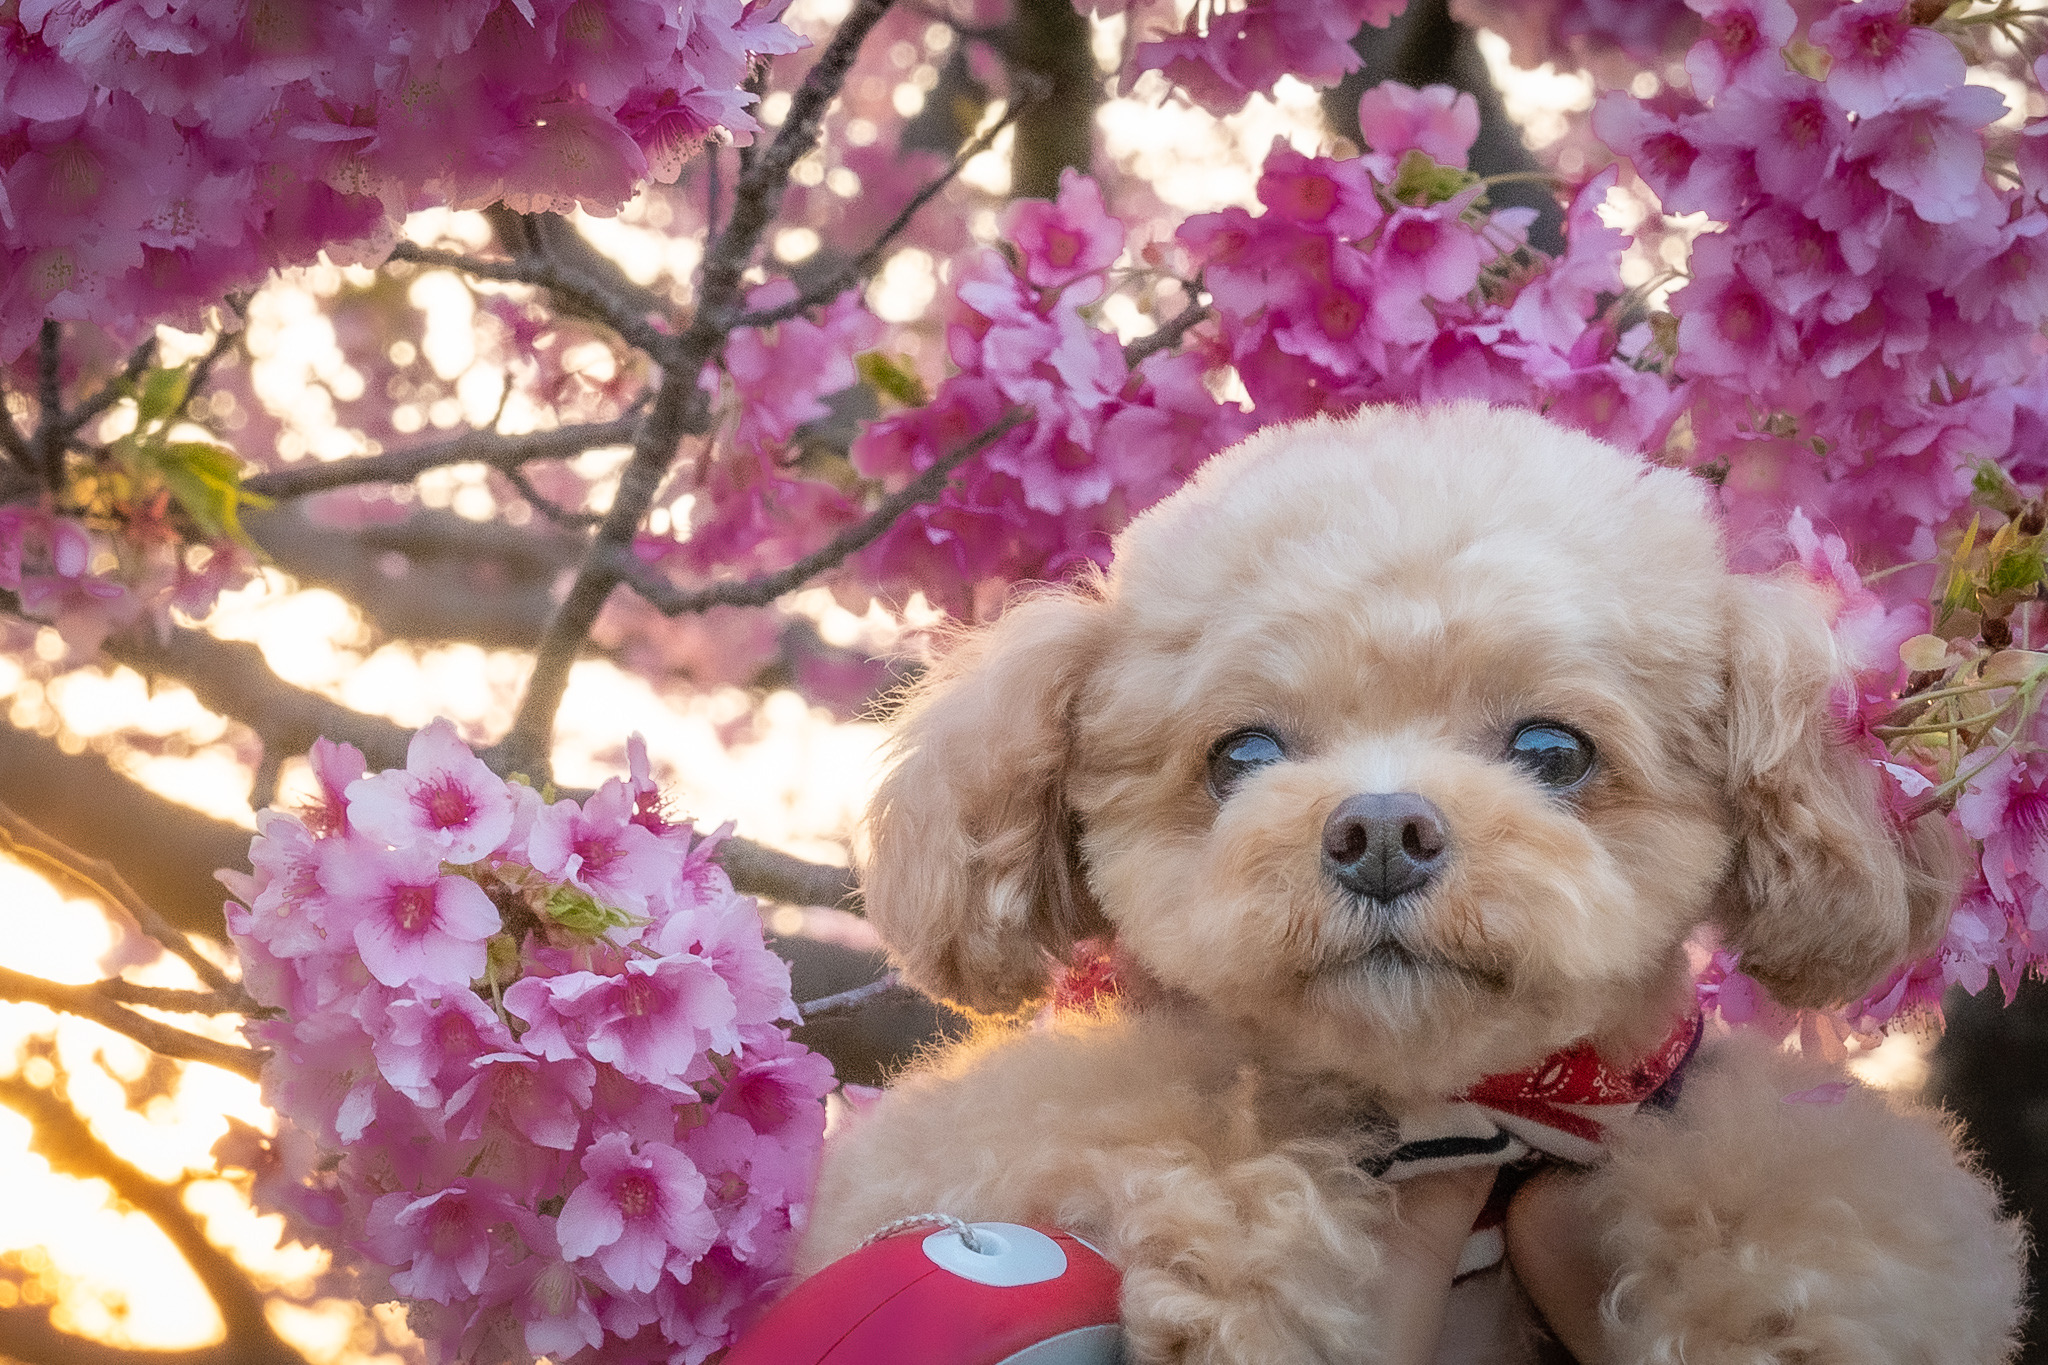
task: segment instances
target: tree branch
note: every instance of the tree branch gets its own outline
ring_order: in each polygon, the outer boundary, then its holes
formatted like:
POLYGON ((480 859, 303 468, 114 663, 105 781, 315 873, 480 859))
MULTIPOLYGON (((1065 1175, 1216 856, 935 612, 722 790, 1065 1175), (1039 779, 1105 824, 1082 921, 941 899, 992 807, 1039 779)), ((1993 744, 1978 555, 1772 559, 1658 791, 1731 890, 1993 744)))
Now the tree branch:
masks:
POLYGON ((1188 331, 1210 315, 1209 307, 1198 302, 1190 302, 1183 310, 1152 333, 1135 339, 1124 347, 1124 357, 1128 366, 1133 368, 1152 355, 1178 345, 1188 331))
POLYGON ((110 907, 126 914, 138 929, 184 960, 204 984, 217 993, 240 995, 240 990, 217 966, 197 951, 192 942, 138 895, 108 861, 88 857, 54 838, 0 803, 0 849, 51 878, 80 890, 110 907))
POLYGON ((552 728, 574 662, 618 578, 614 551, 628 547, 662 482, 683 436, 708 427, 708 400, 697 379, 704 365, 723 348, 732 326, 728 316, 737 297, 741 277, 782 197, 790 168, 816 145, 825 113, 838 92, 864 40, 888 10, 892 0, 858 0, 792 100, 790 112, 771 147, 742 177, 727 227, 708 248, 697 308, 688 329, 670 345, 647 348, 663 365, 663 376, 648 418, 639 430, 633 455, 621 473, 612 504, 564 600, 535 650, 535 664, 510 733, 484 756, 496 772, 523 772, 540 781, 550 776, 552 728))
POLYGON ((599 281, 582 272, 549 259, 526 256, 507 261, 494 261, 401 241, 387 259, 453 269, 480 279, 536 285, 570 300, 615 331, 632 346, 660 360, 669 355, 676 343, 675 335, 659 330, 646 321, 645 310, 637 314, 629 301, 621 299, 599 281))
POLYGON ((732 214, 706 254, 699 306, 688 336, 696 341, 706 359, 716 347, 704 344, 714 334, 720 343, 733 324, 725 315, 737 297, 740 280, 766 226, 779 209, 791 168, 817 145, 824 117, 840 91, 865 39, 890 9, 892 0, 859 0, 795 93, 781 130, 765 154, 748 167, 736 189, 732 214))
POLYGON ((719 606, 764 606, 839 564, 884 535, 910 507, 937 499, 953 471, 1034 415, 1029 408, 1014 407, 996 425, 929 466, 903 488, 885 498, 863 521, 843 531, 826 545, 777 572, 749 579, 721 582, 693 591, 682 590, 650 571, 627 546, 613 546, 607 551, 613 572, 657 610, 668 616, 697 613, 719 606))
POLYGON ((819 906, 858 910, 861 892, 852 868, 810 862, 780 851, 730 835, 719 843, 713 856, 728 875, 737 891, 778 903, 800 906, 819 906))
MULTIPOLYGON (((59 419, 60 439, 67 442, 83 427, 111 407, 130 391, 134 383, 153 360, 157 352, 157 342, 153 330, 151 335, 132 350, 118 375, 110 378, 69 413, 63 414, 59 419)), ((197 392, 196 384, 187 392, 197 392)))
POLYGON ((62 329, 54 319, 44 319, 39 334, 38 367, 38 391, 39 411, 34 441, 44 483, 54 492, 61 487, 62 459, 65 441, 62 430, 60 346, 62 329))
POLYGON ((236 991, 231 995, 209 991, 198 991, 142 985, 119 978, 112 978, 93 983, 92 988, 107 999, 172 1012, 214 1016, 268 1011, 255 1005, 244 992, 236 991))
POLYGON ((988 149, 999 135, 1031 105, 1046 97, 1047 85, 1034 80, 1029 94, 1012 102, 999 121, 960 149, 945 171, 920 189, 867 249, 830 275, 824 283, 812 286, 799 297, 776 307, 745 313, 731 321, 734 328, 770 326, 827 303, 848 288, 871 277, 889 246, 907 227, 918 212, 950 184, 973 158, 988 149))
POLYGON ((0 999, 39 1005, 92 1020, 162 1055, 216 1066, 252 1080, 258 1080, 266 1054, 250 1048, 229 1044, 176 1029, 111 1001, 94 986, 62 985, 0 966, 0 999))
POLYGON ((554 611, 553 587, 561 574, 579 561, 585 538, 534 526, 514 528, 505 523, 474 523, 446 511, 419 511, 401 523, 339 528, 312 523, 297 507, 244 512, 243 527, 280 567, 305 586, 329 588, 348 600, 384 633, 401 638, 466 640, 489 647, 528 648, 554 611))
POLYGON ((899 992, 914 992, 914 988, 903 981, 899 972, 892 969, 873 982, 798 1005, 801 1021, 807 1024, 854 1013, 871 1002, 899 992))
POLYGON ((248 723, 266 743, 285 753, 304 753, 319 736, 352 744, 362 751, 372 768, 402 767, 412 732, 385 719, 362 713, 280 680, 269 669, 258 646, 242 642, 222 641, 196 630, 173 628, 162 641, 146 628, 110 636, 103 647, 106 655, 150 677, 167 675, 189 686, 204 707, 248 723))
POLYGON ((50 1323, 50 1309, 42 1307, 0 1308, 0 1356, 27 1365, 255 1365, 246 1351, 231 1341, 193 1349, 163 1350, 108 1345, 62 1331, 50 1323))
POLYGON ((523 500, 549 520, 559 526, 589 528, 599 525, 604 519, 601 513, 575 511, 564 507, 543 495, 518 467, 505 467, 498 471, 523 500))
POLYGON ((404 483, 431 469, 464 463, 480 463, 505 471, 536 460, 569 458, 587 451, 631 442, 643 419, 636 413, 608 421, 514 435, 483 430, 406 450, 327 462, 313 462, 251 476, 240 485, 245 492, 276 498, 291 498, 363 483, 404 483))
POLYGON ((119 1198, 147 1216, 177 1248, 216 1305, 222 1317, 232 1358, 255 1365, 305 1365, 304 1358, 274 1333, 264 1312, 264 1295, 234 1261, 208 1239, 198 1219, 183 1204, 181 1186, 155 1180, 113 1152, 94 1135, 89 1125, 63 1100, 18 1078, 0 1079, 0 1103, 28 1119, 33 1129, 31 1147, 65 1173, 105 1181, 119 1198))

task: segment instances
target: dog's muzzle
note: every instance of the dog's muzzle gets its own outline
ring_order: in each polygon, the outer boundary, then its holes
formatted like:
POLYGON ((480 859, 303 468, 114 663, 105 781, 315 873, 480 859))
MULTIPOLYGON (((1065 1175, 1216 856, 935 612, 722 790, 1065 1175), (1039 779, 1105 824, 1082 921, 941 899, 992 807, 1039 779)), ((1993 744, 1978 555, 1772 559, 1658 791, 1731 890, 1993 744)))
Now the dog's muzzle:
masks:
POLYGON ((1448 838, 1442 813, 1429 801, 1414 793, 1367 793, 1348 797, 1329 816, 1322 835, 1323 868, 1346 890, 1384 904, 1429 885, 1446 861, 1448 838))

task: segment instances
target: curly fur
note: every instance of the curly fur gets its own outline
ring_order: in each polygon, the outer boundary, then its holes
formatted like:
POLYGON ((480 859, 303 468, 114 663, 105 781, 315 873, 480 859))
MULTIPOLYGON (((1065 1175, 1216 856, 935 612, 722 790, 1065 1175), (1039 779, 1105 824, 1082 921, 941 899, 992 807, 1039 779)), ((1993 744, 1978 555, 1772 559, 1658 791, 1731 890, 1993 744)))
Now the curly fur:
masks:
MULTIPOLYGON (((1356 1163, 1385 1137, 1385 1117, 1587 1038, 1619 1057, 1662 1035, 1688 996, 1683 943, 1712 922, 1781 999, 1811 1004, 1850 997, 1937 931, 1951 901, 1953 853, 1940 820, 1901 838, 1881 815, 1871 775, 1829 732, 1826 700, 1837 671, 1822 602, 1802 583, 1729 574, 1702 485, 1525 414, 1467 404, 1270 429, 1208 464, 1191 485, 1132 524, 1100 581, 1028 597, 942 660, 904 710, 895 764, 872 808, 869 912, 914 981, 981 1011, 1014 1010, 1044 990, 1047 966, 1082 936, 1112 931, 1151 987, 1144 1008, 1031 1033, 996 1027, 911 1076, 829 1148, 803 1265, 822 1265, 891 1217, 922 1210, 1064 1225, 1099 1242, 1125 1269, 1125 1314, 1135 1361, 1374 1361, 1377 1277, 1399 1201, 1356 1163), (1435 882, 1389 907, 1355 898, 1322 870, 1321 829, 1340 801, 1370 791, 1419 793, 1444 814, 1450 850, 1435 882), (1531 717, 1565 723, 1593 739, 1599 758, 1587 784, 1563 799, 1507 760, 1508 738, 1531 717), (1282 736, 1288 754, 1218 800, 1205 774, 1217 738, 1253 724, 1282 736)), ((1873 1100, 1781 1115, 1779 1073, 1738 1052, 1668 1122, 1643 1124, 1604 1172, 1603 1214, 1619 1258, 1610 1325, 1616 1359, 1677 1362, 1859 1360, 1996 1361, 2016 1316, 2014 1234, 1940 1122, 1873 1100), (1749 1165, 1706 1153, 1776 1124, 1783 1150, 1749 1165), (1699 1240, 1733 1219, 1751 1230, 1726 1269, 1699 1240), (1745 1266, 1794 1266, 1799 1292, 1745 1266)))

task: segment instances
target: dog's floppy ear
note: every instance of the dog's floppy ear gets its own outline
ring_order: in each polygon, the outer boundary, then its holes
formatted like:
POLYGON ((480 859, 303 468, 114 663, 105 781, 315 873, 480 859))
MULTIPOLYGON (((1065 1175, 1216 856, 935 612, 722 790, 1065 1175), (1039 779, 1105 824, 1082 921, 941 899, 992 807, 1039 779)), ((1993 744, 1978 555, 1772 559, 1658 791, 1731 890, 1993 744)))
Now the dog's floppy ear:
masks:
POLYGON ((1078 939, 1108 931, 1080 868, 1075 820, 1064 795, 1072 747, 1070 711, 1100 648, 1104 611, 1101 601, 1082 590, 1060 590, 1018 600, 990 627, 962 639, 919 686, 898 721, 898 761, 879 788, 869 814, 872 850, 862 883, 867 912, 913 982, 935 994, 982 1011, 1009 1011, 1045 991, 1048 954, 1062 958, 1078 939))
POLYGON ((1855 998, 1898 962, 1929 949, 1954 901, 1957 857, 1946 821, 1937 814, 1899 832, 1881 808, 1877 772, 1864 756, 1839 741, 1828 705, 1839 667, 1819 594, 1802 580, 1735 575, 1729 579, 1729 673, 1725 720, 1728 793, 1738 838, 1734 862, 1721 895, 1720 914, 1729 945, 1740 951, 1742 967, 1788 1006, 1821 1006, 1855 998))

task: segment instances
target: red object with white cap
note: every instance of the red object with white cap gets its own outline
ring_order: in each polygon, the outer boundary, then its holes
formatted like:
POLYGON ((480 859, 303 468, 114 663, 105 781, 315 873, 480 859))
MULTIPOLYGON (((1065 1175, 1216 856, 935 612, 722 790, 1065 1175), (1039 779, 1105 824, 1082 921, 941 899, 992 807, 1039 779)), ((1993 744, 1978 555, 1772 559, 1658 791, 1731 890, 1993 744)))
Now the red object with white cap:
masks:
POLYGON ((921 1236, 908 1230, 882 1236, 817 1272, 770 1309, 723 1358, 723 1365, 1113 1365, 1121 1359, 1118 1271, 1094 1249, 1070 1234, 1003 1223, 976 1223, 936 1218, 913 1221, 921 1230, 943 1221, 943 1229, 921 1236))

